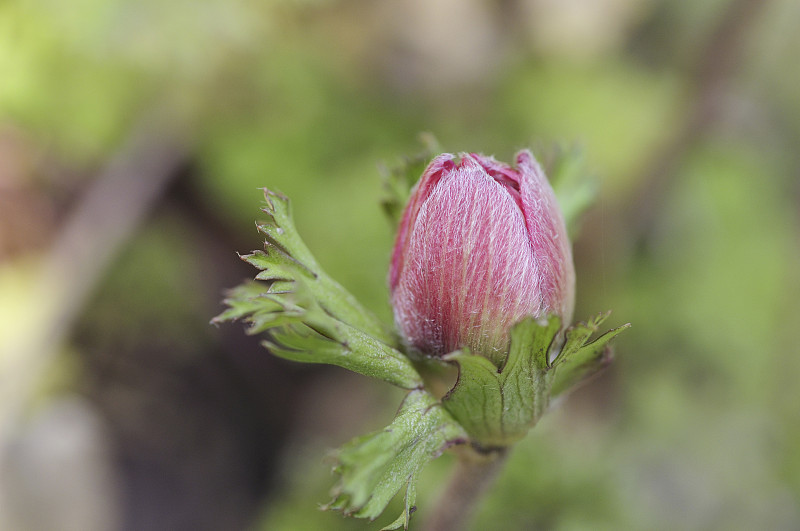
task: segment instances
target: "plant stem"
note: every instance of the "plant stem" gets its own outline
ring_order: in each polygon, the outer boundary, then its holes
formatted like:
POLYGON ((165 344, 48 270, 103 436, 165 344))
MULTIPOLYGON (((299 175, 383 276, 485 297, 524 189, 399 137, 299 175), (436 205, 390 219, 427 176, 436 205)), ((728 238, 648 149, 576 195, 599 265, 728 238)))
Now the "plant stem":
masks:
POLYGON ((460 531, 465 529, 478 505, 504 464, 508 453, 507 449, 495 450, 488 454, 480 454, 472 449, 465 449, 459 456, 455 471, 446 489, 438 501, 433 514, 429 518, 423 527, 424 531, 460 531))

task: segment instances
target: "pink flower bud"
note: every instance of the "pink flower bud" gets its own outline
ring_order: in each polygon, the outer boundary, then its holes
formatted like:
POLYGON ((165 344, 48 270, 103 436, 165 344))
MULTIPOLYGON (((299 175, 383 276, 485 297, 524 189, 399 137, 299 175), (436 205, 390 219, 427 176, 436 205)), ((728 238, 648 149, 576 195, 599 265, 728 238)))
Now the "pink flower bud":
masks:
POLYGON ((574 302, 574 268, 565 224, 553 191, 540 167, 530 152, 526 150, 517 154, 517 169, 486 156, 462 153, 458 163, 451 154, 440 155, 431 162, 413 191, 403 216, 395 243, 390 271, 390 284, 396 324, 408 346, 426 356, 441 356, 464 346, 499 365, 508 351, 510 327, 525 317, 557 313, 565 327, 571 319, 574 302))

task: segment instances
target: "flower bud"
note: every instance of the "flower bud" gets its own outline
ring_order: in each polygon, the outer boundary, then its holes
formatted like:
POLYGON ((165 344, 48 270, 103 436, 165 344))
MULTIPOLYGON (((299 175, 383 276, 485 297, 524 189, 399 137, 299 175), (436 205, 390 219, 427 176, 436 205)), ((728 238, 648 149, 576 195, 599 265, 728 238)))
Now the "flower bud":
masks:
POLYGON ((571 318, 574 304, 574 268, 565 224, 553 191, 540 167, 530 152, 526 150, 517 154, 515 168, 482 155, 462 153, 459 161, 451 154, 440 155, 431 162, 413 191, 401 221, 394 248, 390 271, 390 284, 396 324, 408 346, 423 355, 437 357, 464 347, 486 357, 499 367, 508 352, 510 327, 526 316, 558 315, 566 327, 571 318))

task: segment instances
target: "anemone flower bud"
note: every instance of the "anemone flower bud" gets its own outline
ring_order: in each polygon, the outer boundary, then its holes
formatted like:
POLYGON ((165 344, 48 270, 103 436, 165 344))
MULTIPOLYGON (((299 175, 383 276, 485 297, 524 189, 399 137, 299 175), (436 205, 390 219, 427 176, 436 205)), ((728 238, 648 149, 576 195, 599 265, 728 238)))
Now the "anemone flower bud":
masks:
POLYGON ((526 316, 558 315, 565 325, 571 320, 574 303, 574 268, 564 220, 553 191, 532 153, 526 150, 517 154, 515 168, 480 154, 460 153, 460 160, 449 154, 440 155, 431 162, 413 191, 401 221, 393 252, 389 278, 396 324, 408 347, 426 356, 437 357, 464 347, 489 359, 499 366, 508 351, 510 327, 526 316))

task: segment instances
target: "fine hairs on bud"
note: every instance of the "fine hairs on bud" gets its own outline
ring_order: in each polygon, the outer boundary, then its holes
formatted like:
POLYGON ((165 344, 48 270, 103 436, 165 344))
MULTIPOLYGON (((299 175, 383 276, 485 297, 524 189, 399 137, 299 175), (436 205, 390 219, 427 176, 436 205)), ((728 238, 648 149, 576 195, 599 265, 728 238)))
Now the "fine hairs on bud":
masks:
POLYGON ((479 337, 475 345, 502 351, 506 346, 490 344, 492 340, 485 331, 489 323, 506 325, 511 316, 538 312, 542 301, 535 292, 536 286, 523 280, 535 276, 536 262, 528 259, 533 250, 524 229, 524 219, 512 199, 494 179, 472 167, 467 167, 459 174, 452 173, 445 176, 420 209, 409 249, 408 293, 415 299, 403 329, 413 329, 420 322, 422 329, 416 331, 417 343, 429 354, 440 356, 458 348, 463 332, 474 330, 479 337))
POLYGON ((407 207, 395 247, 390 277, 396 322, 409 346, 427 356, 441 356, 464 346, 495 361, 501 360, 508 347, 508 332, 513 324, 528 315, 540 316, 548 312, 556 312, 569 319, 571 313, 574 276, 565 227, 551 188, 528 151, 518 155, 519 169, 514 169, 491 158, 463 153, 457 166, 451 154, 437 157, 426 170, 407 207))

